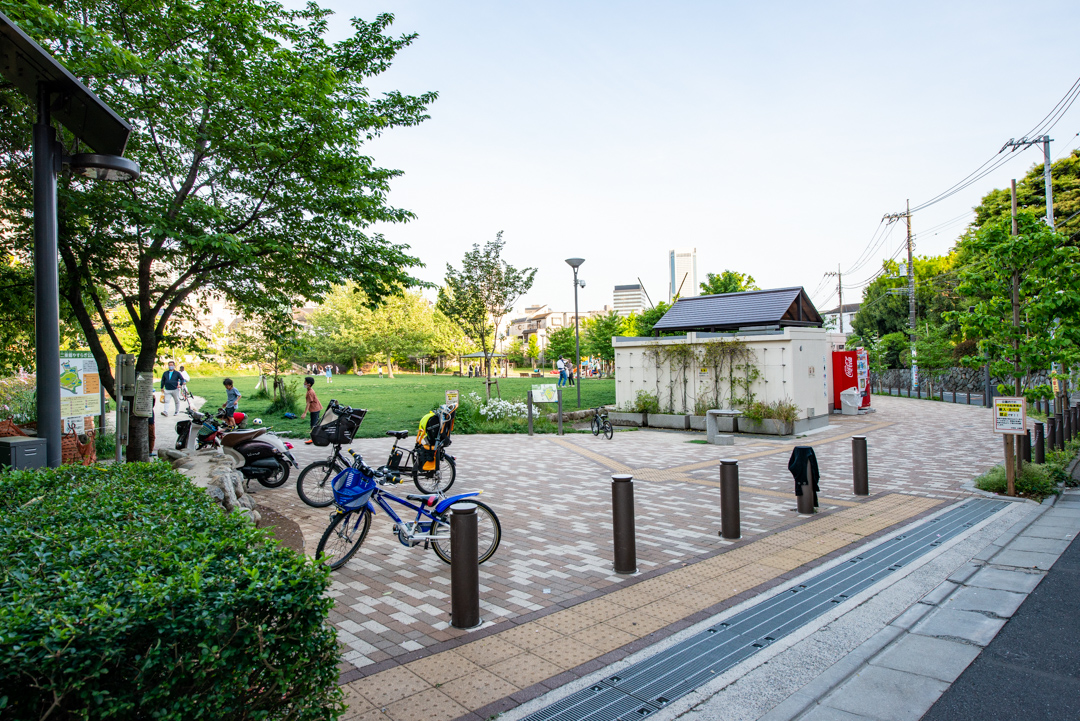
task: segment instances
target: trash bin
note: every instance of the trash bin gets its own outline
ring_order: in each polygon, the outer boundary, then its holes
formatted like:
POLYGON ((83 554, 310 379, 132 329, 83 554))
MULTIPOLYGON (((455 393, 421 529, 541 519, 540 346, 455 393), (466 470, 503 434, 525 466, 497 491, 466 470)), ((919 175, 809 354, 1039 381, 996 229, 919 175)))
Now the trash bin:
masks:
POLYGON ((841 411, 842 415, 857 415, 861 404, 862 396, 857 387, 853 387, 840 392, 841 404, 841 411))

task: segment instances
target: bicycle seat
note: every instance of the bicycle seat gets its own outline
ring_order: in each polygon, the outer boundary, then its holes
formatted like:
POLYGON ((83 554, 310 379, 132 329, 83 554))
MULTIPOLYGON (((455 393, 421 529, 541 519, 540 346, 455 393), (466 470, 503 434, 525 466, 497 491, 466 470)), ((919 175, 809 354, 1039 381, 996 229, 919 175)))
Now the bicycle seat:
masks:
POLYGON ((387 436, 393 437, 399 440, 404 439, 410 436, 412 432, 405 430, 400 430, 396 431, 386 431, 385 434, 387 436))
POLYGON ((438 496, 434 494, 406 494, 406 499, 411 501, 422 502, 429 506, 434 506, 438 501, 438 496))
POLYGON ((232 447, 242 442, 256 438, 266 433, 266 429, 249 429, 230 432, 224 434, 221 438, 221 445, 225 447, 232 447))

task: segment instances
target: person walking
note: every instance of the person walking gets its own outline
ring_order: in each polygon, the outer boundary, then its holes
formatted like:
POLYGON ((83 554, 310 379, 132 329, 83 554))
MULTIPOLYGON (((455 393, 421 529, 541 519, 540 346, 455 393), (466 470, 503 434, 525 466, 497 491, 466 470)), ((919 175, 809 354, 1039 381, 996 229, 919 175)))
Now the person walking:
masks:
POLYGON ((325 368, 325 376, 328 384, 332 383, 332 379, 333 373, 332 366, 328 364, 325 368))
POLYGON ((575 385, 575 366, 571 364, 566 364, 568 365, 567 370, 568 379, 568 383, 571 387, 575 385))
POLYGON ((563 357, 561 356, 557 359, 556 367, 559 373, 559 377, 558 386, 565 386, 567 382, 567 376, 566 363, 563 357))
POLYGON ((162 375, 161 382, 161 387, 164 396, 163 405, 163 410, 161 415, 168 416, 168 402, 171 398, 174 408, 173 413, 174 417, 179 412, 180 396, 179 387, 183 381, 183 377, 175 368, 175 363, 172 361, 168 361, 168 370, 162 375))
POLYGON ((222 407, 226 424, 230 428, 236 427, 233 416, 238 406, 238 401, 242 396, 240 392, 234 388, 232 378, 225 378, 223 382, 227 395, 226 403, 222 407))
MULTIPOLYGON (((309 415, 310 423, 310 428, 313 430, 318 423, 319 413, 323 408, 316 395, 313 389, 314 383, 314 378, 309 376, 304 379, 304 384, 306 391, 306 398, 305 413, 309 415)), ((310 438, 305 441, 305 445, 313 442, 310 438)))

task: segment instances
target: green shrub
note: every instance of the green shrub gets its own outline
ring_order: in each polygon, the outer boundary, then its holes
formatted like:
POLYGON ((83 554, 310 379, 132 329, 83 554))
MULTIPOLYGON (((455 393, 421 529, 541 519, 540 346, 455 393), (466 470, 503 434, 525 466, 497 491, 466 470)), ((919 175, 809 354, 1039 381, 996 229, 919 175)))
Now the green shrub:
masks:
POLYGON ((278 379, 277 391, 273 400, 267 408, 267 413, 287 412, 294 413, 298 413, 300 409, 299 397, 300 395, 299 384, 297 379, 287 380, 283 377, 278 379))
POLYGON ((329 572, 274 541, 237 515, 225 516, 206 494, 163 463, 61 468, 47 471, 0 474, 0 707, 0 717, 98 719, 333 719, 342 713, 336 635, 325 619, 333 601, 325 597, 329 572))
POLYGON ((116 444, 116 438, 114 433, 99 432, 95 433, 94 440, 97 457, 100 459, 107 459, 115 456, 116 444))
POLYGON ((657 395, 644 391, 638 391, 635 398, 634 402, 627 404, 623 412, 638 413, 660 413, 660 404, 657 395))
MULTIPOLYGON (((1045 465, 1038 465, 1031 463, 1024 463, 1021 472, 1015 482, 1015 489, 1018 496, 1026 497, 1039 500, 1057 492, 1052 470, 1045 465)), ((1002 494, 1006 493, 1007 489, 1006 471, 1004 465, 998 465, 975 480, 975 487, 987 491, 1002 494)))
POLYGON ((794 403, 785 399, 770 403, 755 401, 746 405, 743 411, 743 416, 752 421, 759 422, 764 419, 780 420, 789 423, 793 423, 798 419, 800 408, 794 403))
POLYGON ((17 424, 28 423, 36 420, 36 382, 33 376, 0 378, 0 420, 11 419, 17 424))

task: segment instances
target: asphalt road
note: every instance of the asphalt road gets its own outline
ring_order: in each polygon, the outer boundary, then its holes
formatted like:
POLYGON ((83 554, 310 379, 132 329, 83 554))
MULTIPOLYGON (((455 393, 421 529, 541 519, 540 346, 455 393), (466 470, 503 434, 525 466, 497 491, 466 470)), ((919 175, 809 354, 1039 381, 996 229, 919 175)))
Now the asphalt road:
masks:
POLYGON ((1080 545, 1074 540, 991 643, 923 717, 923 721, 974 721, 1020 719, 1026 721, 1080 719, 1080 545))

